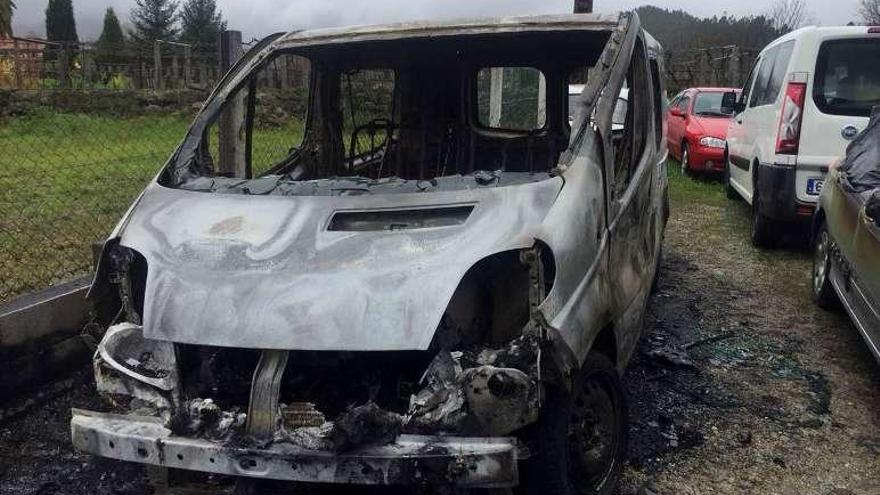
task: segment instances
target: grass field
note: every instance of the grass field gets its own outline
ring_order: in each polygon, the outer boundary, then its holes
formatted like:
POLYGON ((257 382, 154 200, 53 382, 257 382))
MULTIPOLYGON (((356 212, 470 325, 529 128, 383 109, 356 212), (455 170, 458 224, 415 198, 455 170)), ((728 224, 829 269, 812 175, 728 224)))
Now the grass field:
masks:
MULTIPOLYGON (((155 115, 127 118, 120 118, 46 112, 0 121, 0 302, 88 273, 91 267, 90 244, 105 237, 144 186, 158 171, 183 137, 190 122, 189 117, 174 115, 155 115)), ((255 168, 265 168, 270 161, 284 156, 302 131, 296 126, 271 128, 257 133, 254 139, 255 168)))
POLYGON ((184 117, 152 116, 127 119, 47 112, 10 119, 0 124, 0 271, 0 301, 87 273, 91 264, 90 244, 107 234, 120 215, 167 158, 188 124, 184 117))

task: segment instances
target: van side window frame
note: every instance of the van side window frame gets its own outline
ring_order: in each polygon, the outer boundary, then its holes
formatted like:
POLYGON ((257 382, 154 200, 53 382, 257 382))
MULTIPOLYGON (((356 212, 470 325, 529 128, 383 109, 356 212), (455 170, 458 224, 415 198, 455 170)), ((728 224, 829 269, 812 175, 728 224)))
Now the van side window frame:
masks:
POLYGON ((752 91, 762 59, 759 57, 750 71, 742 90, 739 100, 740 103, 747 107, 749 105, 752 94, 752 91))
POLYGON ((765 100, 765 94, 776 59, 779 47, 777 46, 768 50, 762 58, 751 93, 751 99, 749 104, 749 108, 754 108, 764 106, 768 104, 765 100))
POLYGON ((646 50, 640 38, 635 46, 630 60, 626 78, 629 89, 629 104, 623 134, 619 148, 615 146, 613 167, 614 171, 613 184, 613 199, 618 200, 624 197, 633 183, 632 179, 645 156, 653 148, 647 144, 651 141, 646 138, 649 131, 649 122, 654 118, 649 111, 650 107, 646 103, 651 99, 651 78, 646 50))

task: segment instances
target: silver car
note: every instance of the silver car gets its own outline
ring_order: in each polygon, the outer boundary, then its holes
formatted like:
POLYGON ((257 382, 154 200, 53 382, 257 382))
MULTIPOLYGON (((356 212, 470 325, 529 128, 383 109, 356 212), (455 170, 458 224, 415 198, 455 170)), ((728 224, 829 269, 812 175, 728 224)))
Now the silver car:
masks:
POLYGON ((620 16, 578 15, 408 24, 298 32, 269 37, 245 55, 218 86, 161 172, 145 189, 104 244, 90 295, 107 328, 93 360, 97 386, 114 413, 73 410, 72 441, 81 451, 178 472, 232 475, 243 486, 265 479, 301 482, 500 488, 567 493, 612 493, 625 458, 627 433, 626 404, 620 376, 636 346, 659 257, 668 211, 662 108, 665 95, 660 48, 632 13, 620 16), (615 105, 623 87, 628 88, 628 105, 619 131, 611 126, 615 105), (581 95, 570 100, 567 88, 573 74, 587 75, 581 95))

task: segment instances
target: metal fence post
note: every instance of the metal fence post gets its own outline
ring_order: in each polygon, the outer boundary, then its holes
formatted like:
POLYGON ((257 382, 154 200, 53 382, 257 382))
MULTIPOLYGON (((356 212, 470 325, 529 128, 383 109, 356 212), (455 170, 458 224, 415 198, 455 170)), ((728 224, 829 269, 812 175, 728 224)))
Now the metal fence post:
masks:
POLYGON ((161 49, 159 40, 154 43, 154 72, 155 70, 154 78, 154 88, 157 92, 164 88, 164 84, 162 70, 161 49))
POLYGON ((490 80, 489 123, 490 127, 500 127, 502 118, 503 90, 503 86, 504 68, 500 67, 495 67, 490 69, 490 80))
MULTIPOLYGON (((234 96, 228 101, 226 107, 221 116, 219 126, 219 174, 245 178, 246 173, 245 152, 245 136, 244 127, 245 115, 244 94, 234 96)), ((221 76, 233 66, 243 53, 242 44, 242 36, 240 31, 224 31, 220 33, 219 54, 221 76)))
POLYGON ((62 43, 58 60, 57 75, 60 88, 68 88, 69 84, 69 70, 70 66, 69 45, 66 43, 62 43))
POLYGON ((18 89, 23 89, 22 80, 22 73, 24 61, 21 52, 21 50, 18 39, 14 39, 14 48, 13 63, 15 87, 18 89))
POLYGON ((741 60, 742 60, 740 48, 737 46, 732 48, 731 54, 728 63, 729 74, 728 87, 739 87, 744 83, 740 80, 741 60))
POLYGON ((192 60, 191 51, 192 51, 190 46, 184 46, 184 87, 189 89, 191 82, 191 72, 192 68, 191 64, 192 60))
POLYGON ((180 85, 180 79, 178 57, 176 52, 172 52, 171 70, 172 76, 172 88, 179 89, 180 85))

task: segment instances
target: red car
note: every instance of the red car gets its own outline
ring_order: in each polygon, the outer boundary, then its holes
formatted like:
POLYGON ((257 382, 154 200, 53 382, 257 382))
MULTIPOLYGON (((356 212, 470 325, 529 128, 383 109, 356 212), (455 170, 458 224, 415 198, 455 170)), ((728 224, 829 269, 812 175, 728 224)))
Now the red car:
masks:
POLYGON ((691 88, 683 91, 670 102, 667 118, 668 130, 667 138, 669 153, 680 162, 682 172, 724 172, 724 155, 728 124, 733 115, 733 109, 722 108, 721 103, 725 92, 733 91, 738 93, 742 90, 730 88, 691 88))

